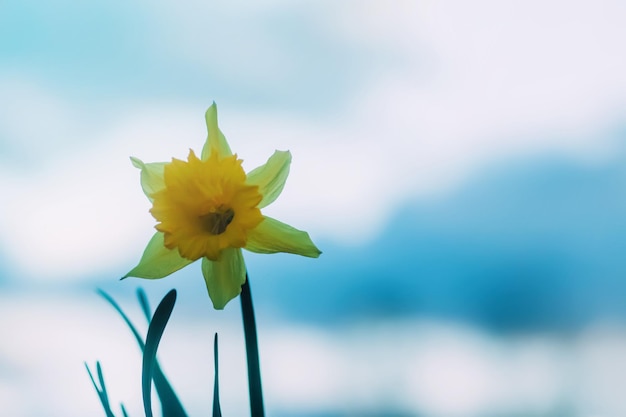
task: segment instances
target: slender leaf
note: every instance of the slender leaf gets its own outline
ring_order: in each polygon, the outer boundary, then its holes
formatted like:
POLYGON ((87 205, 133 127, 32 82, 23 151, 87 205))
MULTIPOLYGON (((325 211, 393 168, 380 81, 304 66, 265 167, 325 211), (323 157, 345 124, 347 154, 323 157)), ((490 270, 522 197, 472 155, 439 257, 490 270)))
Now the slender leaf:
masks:
POLYGON ((156 355, 159 343, 172 312, 176 299, 176 290, 171 290, 163 299, 158 306, 150 323, 147 334, 145 347, 143 352, 142 373, 142 391, 144 406, 146 417, 153 417, 151 399, 151 391, 153 375, 156 363, 156 355))
POLYGON ((218 335, 216 332, 214 339, 214 371, 215 369, 214 378, 213 406, 213 417, 222 417, 221 409, 220 405, 219 396, 218 359, 218 335))
POLYGON ((137 295, 140 305, 145 316, 149 324, 151 317, 151 311, 149 305, 149 303, 145 292, 140 286, 137 290, 137 295))
POLYGON ((250 289, 248 276, 246 273, 246 280, 242 287, 241 297, 240 295, 246 349, 248 373, 249 394, 250 398, 251 417, 264 417, 264 411, 262 389, 259 359, 258 345, 255 318, 250 289))
POLYGON ((130 329, 134 336, 141 349, 143 350, 145 345, 143 339, 137 330, 128 317, 121 308, 115 301, 111 296, 102 290, 98 289, 97 291, 99 295, 100 295, 118 312, 125 322, 130 329))
MULTIPOLYGON (((155 386, 161 405, 163 417, 188 417, 181 403, 164 374, 158 362, 159 361, 155 361, 153 377, 155 386)), ((111 296, 102 290, 98 290, 98 293, 107 300, 123 319, 133 334, 143 353, 145 348, 145 344, 143 339, 129 318, 111 296)), ((139 289, 137 294, 143 311, 146 316, 148 323, 150 323, 150 311, 148 302, 144 292, 139 289)))
POLYGON ((107 417, 115 417, 111 409, 110 405, 106 391, 106 387, 104 381, 101 368, 99 361, 96 362, 96 367, 100 386, 98 386, 88 365, 85 362, 85 366, 90 378, 93 385, 96 391, 101 402, 103 408, 107 417))
POLYGON ((103 374, 100 362, 98 360, 96 363, 96 369, 100 386, 101 386, 101 391, 104 398, 106 399, 107 403, 109 403, 108 394, 106 391, 106 386, 104 380, 103 374))
POLYGON ((129 417, 129 415, 128 415, 126 410, 123 404, 121 404, 121 408, 123 416, 124 417, 129 417))

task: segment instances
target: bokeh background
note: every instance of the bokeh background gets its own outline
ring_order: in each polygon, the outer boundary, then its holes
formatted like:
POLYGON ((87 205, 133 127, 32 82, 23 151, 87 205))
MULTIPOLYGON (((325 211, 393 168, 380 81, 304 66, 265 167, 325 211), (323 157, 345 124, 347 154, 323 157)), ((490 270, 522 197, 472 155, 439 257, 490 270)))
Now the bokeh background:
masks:
POLYGON ((5 0, 0 2, 0 415, 16 417, 104 415, 82 364, 101 360, 113 403, 124 402, 132 416, 140 416, 140 353, 123 322, 95 292, 98 287, 110 292, 145 331, 134 293, 142 285, 155 305, 170 287, 179 289, 178 303, 160 348, 160 361, 191 415, 210 415, 212 385, 212 336, 220 333, 223 414, 246 416, 248 394, 238 300, 219 313, 211 309, 198 264, 159 281, 117 280, 136 264, 155 225, 129 155, 153 162, 186 157, 189 147, 199 151, 206 136, 203 113, 214 100, 218 103, 221 128, 248 170, 262 163, 276 149, 291 149, 294 163, 284 193, 266 213, 308 231, 325 254, 315 260, 280 254, 268 256, 246 254, 258 321, 267 413, 272 416, 413 416, 436 417, 507 416, 626 416, 626 173, 626 5, 621 0, 419 1, 238 1, 5 0))

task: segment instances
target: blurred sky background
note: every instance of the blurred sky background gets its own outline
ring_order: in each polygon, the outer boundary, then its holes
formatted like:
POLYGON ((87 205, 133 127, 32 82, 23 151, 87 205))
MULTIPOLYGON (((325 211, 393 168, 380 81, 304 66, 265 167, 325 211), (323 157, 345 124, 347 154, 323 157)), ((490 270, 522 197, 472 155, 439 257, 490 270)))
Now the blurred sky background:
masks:
POLYGON ((206 136, 203 112, 216 100, 221 128, 248 171, 264 162, 276 148, 293 152, 292 170, 283 194, 265 213, 308 231, 324 253, 317 261, 288 255, 246 255, 256 309, 268 415, 312 417, 369 416, 471 417, 476 416, 626 416, 626 194, 626 4, 620 0, 430 1, 151 1, 1 0, 0 5, 0 415, 16 417, 104 415, 82 364, 102 360, 112 400, 127 404, 131 416, 140 416, 140 353, 124 324, 94 290, 101 287, 115 296, 137 322, 143 325, 134 294, 138 286, 145 288, 154 304, 173 286, 179 290, 178 303, 161 345, 160 360, 191 415, 208 415, 211 405, 213 332, 220 332, 223 413, 232 416, 245 415, 248 402, 238 300, 219 313, 211 309, 198 264, 157 282, 118 279, 137 263, 155 225, 129 155, 150 162, 186 157, 190 147, 199 152, 206 136))

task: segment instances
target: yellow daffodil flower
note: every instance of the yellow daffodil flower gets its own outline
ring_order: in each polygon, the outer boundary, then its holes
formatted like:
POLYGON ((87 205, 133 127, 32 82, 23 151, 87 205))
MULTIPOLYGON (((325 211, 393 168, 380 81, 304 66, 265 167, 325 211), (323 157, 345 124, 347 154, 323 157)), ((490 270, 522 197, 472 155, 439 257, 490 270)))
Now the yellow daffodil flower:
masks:
POLYGON ((242 167, 242 160, 233 154, 217 122, 217 109, 214 102, 205 114, 208 133, 200 158, 190 149, 187 161, 172 158, 172 162, 146 163, 131 156, 132 164, 141 170, 141 185, 152 206, 150 212, 157 222, 156 232, 148 244, 137 266, 124 276, 152 279, 162 278, 202 258, 202 271, 209 295, 216 309, 223 309, 228 302, 239 294, 246 278, 246 270, 241 248, 258 253, 287 252, 315 258, 322 254, 306 233, 261 213, 261 209, 272 203, 281 193, 289 172, 291 154, 287 151, 276 151, 265 164, 246 174, 242 167))

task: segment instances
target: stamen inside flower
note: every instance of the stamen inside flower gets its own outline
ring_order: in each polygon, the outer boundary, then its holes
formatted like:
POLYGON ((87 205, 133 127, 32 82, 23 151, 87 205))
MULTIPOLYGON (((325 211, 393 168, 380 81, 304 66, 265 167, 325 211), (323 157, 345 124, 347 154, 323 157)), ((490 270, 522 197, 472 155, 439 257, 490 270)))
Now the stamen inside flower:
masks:
POLYGON ((219 211, 213 212, 200 216, 199 217, 203 225, 204 229, 213 235, 218 235, 224 233, 227 227, 232 221, 235 214, 233 210, 229 208, 224 209, 220 207, 219 211))

